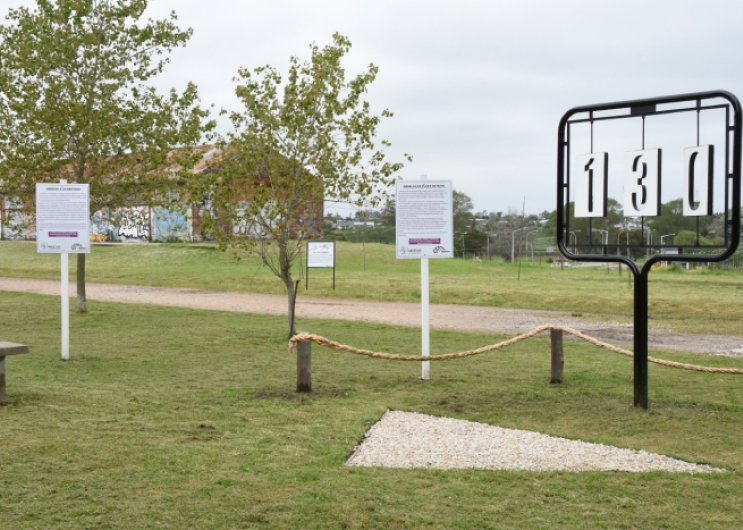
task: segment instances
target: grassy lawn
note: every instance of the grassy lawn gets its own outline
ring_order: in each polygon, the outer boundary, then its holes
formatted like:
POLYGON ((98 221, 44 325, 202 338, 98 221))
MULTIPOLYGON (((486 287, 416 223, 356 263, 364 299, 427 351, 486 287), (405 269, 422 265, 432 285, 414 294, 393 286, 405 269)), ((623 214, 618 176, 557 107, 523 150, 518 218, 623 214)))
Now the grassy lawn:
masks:
MULTIPOLYGON (((96 302, 89 314, 71 316, 71 362, 59 362, 59 298, 3 292, 0 296, 0 339, 30 344, 32 354, 7 358, 8 399, 0 408, 4 452, 0 464, 0 527, 9 529, 256 528, 348 528, 505 529, 518 528, 663 529, 736 528, 743 508, 743 449, 740 440, 743 417, 743 379, 739 376, 697 373, 650 365, 650 410, 632 408, 632 360, 584 344, 566 343, 565 384, 549 386, 549 339, 533 339, 506 350, 463 360, 432 364, 432 381, 421 382, 419 363, 391 363, 313 348, 313 394, 294 394, 295 360, 286 350, 283 319, 266 316, 96 302), (344 461, 370 425, 388 408, 429 413, 660 453, 726 468, 726 473, 710 475, 654 473, 395 470, 345 467, 344 461)), ((298 326, 358 346, 400 353, 419 351, 419 330, 349 322, 300 319, 298 326)), ((501 336, 433 331, 432 353, 450 352, 496 342, 501 336)), ((165 270, 169 257, 204 252, 214 264, 223 259, 216 253, 161 246, 165 270)), ((699 363, 699 355, 651 351, 652 356, 699 363)), ((743 367, 741 359, 705 357, 704 365, 743 367)), ((91 264, 113 255, 113 249, 96 250, 91 264)))
MULTIPOLYGON (((431 261, 431 302, 496 306, 515 308, 563 310, 582 314, 587 318, 631 321, 634 291, 628 289, 626 269, 621 277, 616 270, 608 274, 601 267, 579 267, 562 270, 525 259, 522 265, 520 281, 517 265, 496 262, 449 259, 431 261)), ((95 282, 227 290, 282 294, 284 290, 281 282, 252 256, 243 256, 239 262, 230 252, 220 252, 210 245, 165 244, 161 245, 95 246, 87 261, 87 279, 95 282)), ((658 269, 650 274, 649 295, 651 326, 660 326, 684 332, 743 335, 743 272, 706 270, 675 272, 658 269)), ((418 260, 396 260, 393 245, 371 244, 362 245, 342 242, 337 245, 337 289, 332 291, 332 271, 311 269, 309 290, 302 289, 299 295, 416 302, 420 296, 420 266, 418 260)), ((37 254, 33 243, 0 241, 0 276, 59 279, 59 255, 37 254)), ((70 260, 71 275, 74 279, 75 258, 70 260)))

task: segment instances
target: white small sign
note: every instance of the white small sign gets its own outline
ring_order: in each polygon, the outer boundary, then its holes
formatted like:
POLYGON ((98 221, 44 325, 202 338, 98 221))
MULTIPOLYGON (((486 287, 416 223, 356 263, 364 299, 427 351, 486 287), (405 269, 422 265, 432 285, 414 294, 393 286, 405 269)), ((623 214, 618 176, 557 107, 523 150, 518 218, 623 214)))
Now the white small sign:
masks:
POLYGON ((37 253, 90 253, 89 184, 50 183, 36 184, 36 223, 37 253))
POLYGON ((451 181, 418 180, 420 181, 396 181, 396 257, 400 259, 453 258, 453 190, 451 181))
POLYGON ((574 200, 575 209, 574 217, 606 217, 607 206, 608 153, 590 153, 576 156, 577 172, 574 178, 576 194, 574 200))
POLYGON ((685 170, 685 179, 683 209, 683 216, 703 216, 712 215, 713 168, 714 152, 714 145, 704 145, 684 149, 685 170))
POLYGON ((660 212, 661 153, 661 149, 650 149, 648 150, 630 151, 625 153, 624 186, 624 217, 641 216, 658 216, 660 212))
POLYGON ((307 268, 334 268, 335 264, 335 242, 307 242, 307 268))

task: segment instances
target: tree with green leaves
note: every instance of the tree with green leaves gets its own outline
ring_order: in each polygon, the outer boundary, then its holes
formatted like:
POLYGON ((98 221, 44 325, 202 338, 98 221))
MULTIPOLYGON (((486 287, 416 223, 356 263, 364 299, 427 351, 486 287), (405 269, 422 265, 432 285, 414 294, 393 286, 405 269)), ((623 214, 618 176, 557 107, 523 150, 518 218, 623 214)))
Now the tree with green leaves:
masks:
MULTIPOLYGON (((176 196, 167 192, 179 184, 196 161, 198 153, 191 149, 214 123, 206 121, 208 113, 200 108, 196 86, 189 84, 181 94, 172 89, 165 97, 146 84, 168 63, 167 54, 174 48, 185 45, 193 31, 178 29, 175 12, 166 20, 140 21, 148 5, 148 0, 37 0, 35 9, 20 7, 9 11, 6 25, 0 26, 0 177, 0 192, 19 200, 32 216, 35 184, 41 182, 57 182, 62 179, 91 185, 90 213, 164 200, 176 196)), ((87 311, 85 291, 85 254, 77 254, 77 311, 87 311)))
MULTIPOLYGON (((654 217, 648 218, 647 223, 656 234, 658 238, 662 235, 671 234, 677 234, 683 231, 687 231, 696 232, 698 217, 684 216, 683 211, 683 199, 679 198, 668 202, 661 205, 660 215, 654 217)), ((700 229, 702 235, 706 235, 707 231, 707 219, 705 218, 701 224, 700 229)))
MULTIPOLYGON (((605 240, 609 240, 609 245, 616 244, 617 233, 625 231, 622 227, 624 219, 622 205, 616 200, 608 197, 607 204, 607 217, 593 218, 576 218, 574 214, 575 208, 574 202, 567 203, 566 208, 569 212, 569 225, 571 233, 567 236, 573 238, 568 241, 570 247, 574 244, 582 245, 591 244, 601 246, 605 240), (608 236, 601 232, 602 230, 608 232, 608 236)), ((557 212, 553 211, 550 215, 549 220, 550 231, 555 235, 557 230, 557 212)))
POLYGON ((473 202, 471 198, 463 192, 453 190, 453 228, 455 232, 462 233, 466 232, 472 227, 473 209, 473 202))
POLYGON ((351 48, 351 41, 336 33, 331 43, 321 48, 312 43, 310 61, 302 61, 296 56, 291 58, 288 74, 285 78, 272 66, 263 66, 251 71, 243 67, 238 73, 236 93, 243 106, 242 111, 229 113, 234 130, 220 142, 224 153, 211 168, 203 173, 199 190, 209 199, 211 215, 206 217, 205 226, 223 249, 259 253, 263 263, 284 283, 288 297, 288 336, 295 333, 296 264, 300 258, 305 241, 321 234, 323 199, 353 202, 377 207, 386 196, 386 188, 392 184, 403 163, 386 161, 384 150, 391 143, 382 139, 380 149, 375 144, 377 127, 383 118, 391 117, 392 113, 386 109, 379 115, 372 114, 369 102, 363 99, 379 68, 373 64, 360 74, 348 80, 342 61, 351 48))

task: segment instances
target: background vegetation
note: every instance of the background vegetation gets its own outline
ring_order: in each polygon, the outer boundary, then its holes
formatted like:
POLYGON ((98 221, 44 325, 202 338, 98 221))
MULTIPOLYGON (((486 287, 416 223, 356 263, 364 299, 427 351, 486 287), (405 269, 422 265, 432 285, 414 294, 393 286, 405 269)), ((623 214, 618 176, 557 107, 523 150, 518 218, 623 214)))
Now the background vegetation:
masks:
MULTIPOLYGON (((608 274, 604 267, 560 267, 536 256, 533 262, 525 255, 520 266, 496 260, 477 261, 457 259, 431 260, 431 303, 467 304, 528 309, 562 310, 582 314, 584 318, 631 321, 633 308, 633 290, 628 284, 627 272, 613 268, 608 274)), ((95 246, 88 262, 88 277, 95 282, 285 294, 284 286, 253 256, 241 254, 239 262, 231 253, 218 252, 213 245, 165 244, 95 246)), ((700 268, 692 271, 660 267, 651 272, 649 286, 650 324, 686 332, 740 335, 743 315, 743 271, 700 268)), ((337 246, 336 290, 332 290, 332 270, 311 269, 308 291, 303 278, 298 295, 412 302, 420 301, 420 263, 416 260, 396 260, 393 246, 381 244, 358 244, 339 242, 337 246)), ((37 254, 34 243, 0 241, 0 276, 59 279, 59 256, 37 254)), ((295 277, 301 278, 304 272, 298 262, 295 277)))

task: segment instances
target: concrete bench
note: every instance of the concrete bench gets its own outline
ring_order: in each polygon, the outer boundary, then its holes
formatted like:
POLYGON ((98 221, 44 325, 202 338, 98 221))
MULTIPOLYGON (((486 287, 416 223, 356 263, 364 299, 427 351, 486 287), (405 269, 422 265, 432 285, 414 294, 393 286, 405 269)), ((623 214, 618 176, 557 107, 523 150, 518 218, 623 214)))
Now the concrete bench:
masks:
POLYGON ((6 395, 5 391, 6 387, 5 368, 5 357, 9 355, 15 355, 29 353, 28 346, 21 344, 0 341, 0 399, 4 399, 6 395))

